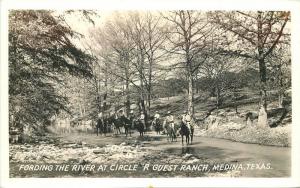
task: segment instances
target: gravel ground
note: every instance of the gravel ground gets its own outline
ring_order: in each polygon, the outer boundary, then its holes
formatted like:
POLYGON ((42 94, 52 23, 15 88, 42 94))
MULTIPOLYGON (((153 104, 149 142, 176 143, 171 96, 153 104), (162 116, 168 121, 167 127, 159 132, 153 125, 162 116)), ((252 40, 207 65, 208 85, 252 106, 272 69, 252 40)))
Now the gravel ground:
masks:
MULTIPOLYGON (((211 167, 216 161, 198 156, 188 152, 180 154, 175 153, 171 154, 163 149, 158 149, 157 145, 151 145, 152 141, 158 144, 166 140, 150 141, 165 137, 148 136, 143 139, 136 139, 136 136, 129 139, 120 137, 100 137, 104 140, 109 140, 110 143, 93 144, 95 137, 91 136, 91 142, 88 140, 83 141, 79 139, 86 138, 86 135, 69 135, 57 138, 50 136, 39 141, 37 137, 35 143, 18 145, 10 145, 10 177, 202 177, 206 176, 221 177, 236 177, 240 175, 239 171, 235 170, 222 170, 214 172, 210 171, 211 167), (201 170, 189 169, 193 165, 208 165, 208 170, 205 168, 201 170), (55 170, 56 165, 65 166, 69 164, 70 168, 66 170, 55 170), (84 169, 76 170, 80 165, 88 168, 94 165, 95 170, 84 169), (122 165, 126 167, 116 170, 117 165, 122 165), (50 166, 54 167, 50 171, 45 168, 50 166), (108 167, 104 170, 99 168, 105 165, 108 167), (145 170, 145 165, 149 165, 149 169, 145 170), (129 170, 135 166, 136 164, 136 170, 129 170), (44 165, 44 169, 40 168, 44 165)), ((173 143, 165 143, 161 148, 167 147, 167 145, 173 143)), ((177 141, 176 145, 180 144, 177 141)))

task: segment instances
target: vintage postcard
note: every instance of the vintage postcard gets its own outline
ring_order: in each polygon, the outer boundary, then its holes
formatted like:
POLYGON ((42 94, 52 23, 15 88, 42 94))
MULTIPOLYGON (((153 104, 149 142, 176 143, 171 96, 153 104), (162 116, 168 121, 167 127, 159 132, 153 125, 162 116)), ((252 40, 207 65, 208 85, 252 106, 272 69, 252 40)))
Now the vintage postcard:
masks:
POLYGON ((6 183, 2 187, 16 186, 20 183, 50 181, 54 178, 67 183, 70 178, 88 183, 94 179, 106 187, 114 186, 139 187, 209 186, 227 186, 239 182, 236 186, 250 186, 243 179, 253 180, 253 186, 265 186, 254 182, 267 178, 263 182, 269 182, 267 186, 295 186, 299 183, 295 179, 299 171, 293 166, 299 164, 294 158, 299 151, 296 139, 297 110, 295 92, 298 83, 294 84, 298 76, 294 74, 299 60, 295 48, 298 39, 293 34, 300 29, 295 21, 299 16, 294 9, 299 3, 279 0, 277 6, 251 8, 240 6, 230 8, 229 4, 224 8, 212 5, 205 8, 191 1, 196 7, 179 7, 184 2, 177 2, 178 6, 137 7, 129 6, 123 9, 118 5, 108 7, 100 4, 88 6, 54 5, 37 7, 23 4, 3 3, 2 12, 1 45, 1 85, 3 84, 1 115, 3 141, 1 153, 6 153, 1 161, 3 165, 1 176, 6 183))

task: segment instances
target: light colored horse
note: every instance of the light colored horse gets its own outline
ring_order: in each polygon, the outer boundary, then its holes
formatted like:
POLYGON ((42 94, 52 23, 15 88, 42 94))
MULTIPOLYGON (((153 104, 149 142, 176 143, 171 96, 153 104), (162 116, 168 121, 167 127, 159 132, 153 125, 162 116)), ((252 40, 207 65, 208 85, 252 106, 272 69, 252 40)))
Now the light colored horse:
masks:
POLYGON ((164 128, 167 135, 167 140, 173 142, 173 141, 177 141, 176 134, 176 130, 174 121, 173 123, 167 123, 166 120, 163 122, 163 128, 164 128))

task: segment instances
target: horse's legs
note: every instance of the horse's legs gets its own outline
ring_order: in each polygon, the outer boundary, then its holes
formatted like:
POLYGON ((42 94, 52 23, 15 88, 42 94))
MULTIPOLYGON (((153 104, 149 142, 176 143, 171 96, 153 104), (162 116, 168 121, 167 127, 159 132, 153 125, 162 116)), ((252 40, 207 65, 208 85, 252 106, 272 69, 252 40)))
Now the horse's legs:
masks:
POLYGON ((182 141, 182 145, 185 145, 183 143, 183 139, 184 135, 182 133, 181 135, 182 141))
POLYGON ((173 128, 172 130, 172 141, 176 141, 177 142, 176 132, 173 128))
POLYGON ((194 129, 191 129, 191 144, 193 140, 194 129))
POLYGON ((186 142, 188 146, 189 143, 189 134, 187 134, 186 137, 186 142))

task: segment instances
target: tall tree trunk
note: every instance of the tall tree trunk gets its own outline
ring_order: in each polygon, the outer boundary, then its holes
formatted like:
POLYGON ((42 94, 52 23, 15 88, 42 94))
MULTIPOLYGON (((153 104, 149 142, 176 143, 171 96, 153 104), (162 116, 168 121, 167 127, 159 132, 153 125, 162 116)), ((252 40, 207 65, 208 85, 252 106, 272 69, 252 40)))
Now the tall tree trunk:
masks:
POLYGON ((266 67, 264 59, 260 59, 259 61, 260 79, 260 93, 261 97, 260 102, 260 107, 258 119, 258 126, 267 127, 268 127, 267 114, 267 99, 266 82, 266 67))
POLYGON ((101 87, 99 81, 95 78, 94 78, 96 90, 96 95, 97 109, 99 114, 102 110, 101 103, 100 88, 101 87))
MULTIPOLYGON (((148 107, 148 117, 152 116, 150 115, 151 105, 151 98, 152 82, 152 68, 153 62, 150 58, 149 66, 149 70, 148 83, 148 92, 147 96, 148 95, 147 99, 148 107)), ((153 57, 153 53, 152 56, 150 57, 153 57)))
POLYGON ((144 112, 145 118, 144 120, 145 126, 148 118, 145 105, 145 97, 144 90, 145 92, 144 85, 143 75, 144 69, 144 53, 141 46, 140 48, 139 46, 139 53, 141 53, 137 56, 141 58, 138 58, 139 70, 140 87, 141 91, 140 89, 140 101, 143 114, 144 112))
POLYGON ((148 90, 147 103, 148 110, 147 108, 148 113, 147 111, 148 117, 152 116, 151 115, 151 112, 150 114, 151 108, 151 92, 152 91, 148 90))
POLYGON ((125 91, 126 99, 125 105, 127 118, 128 116, 129 118, 130 108, 130 92, 129 87, 130 81, 129 83, 130 78, 129 71, 129 54, 127 53, 125 53, 125 79, 126 77, 125 83, 126 87, 125 91))
POLYGON ((130 108, 130 98, 129 85, 129 81, 127 78, 126 83, 126 91, 125 89, 126 95, 126 112, 127 118, 129 116, 130 108))
POLYGON ((258 29, 257 36, 258 61, 259 65, 260 81, 260 92, 261 98, 260 103, 260 107, 258 119, 258 126, 266 127, 268 126, 267 115, 267 101, 266 84, 267 86, 266 80, 266 76, 267 72, 265 61, 263 56, 264 52, 263 45, 263 39, 262 16, 262 12, 260 11, 258 11, 257 25, 258 29))
POLYGON ((188 76, 188 111, 191 115, 192 117, 194 114, 194 107, 193 103, 194 99, 193 90, 193 80, 192 73, 193 72, 189 71, 188 76))
POLYGON ((104 78, 104 90, 105 92, 103 96, 103 111, 106 112, 107 110, 107 104, 108 88, 108 69, 107 71, 108 67, 107 62, 105 62, 104 78))

